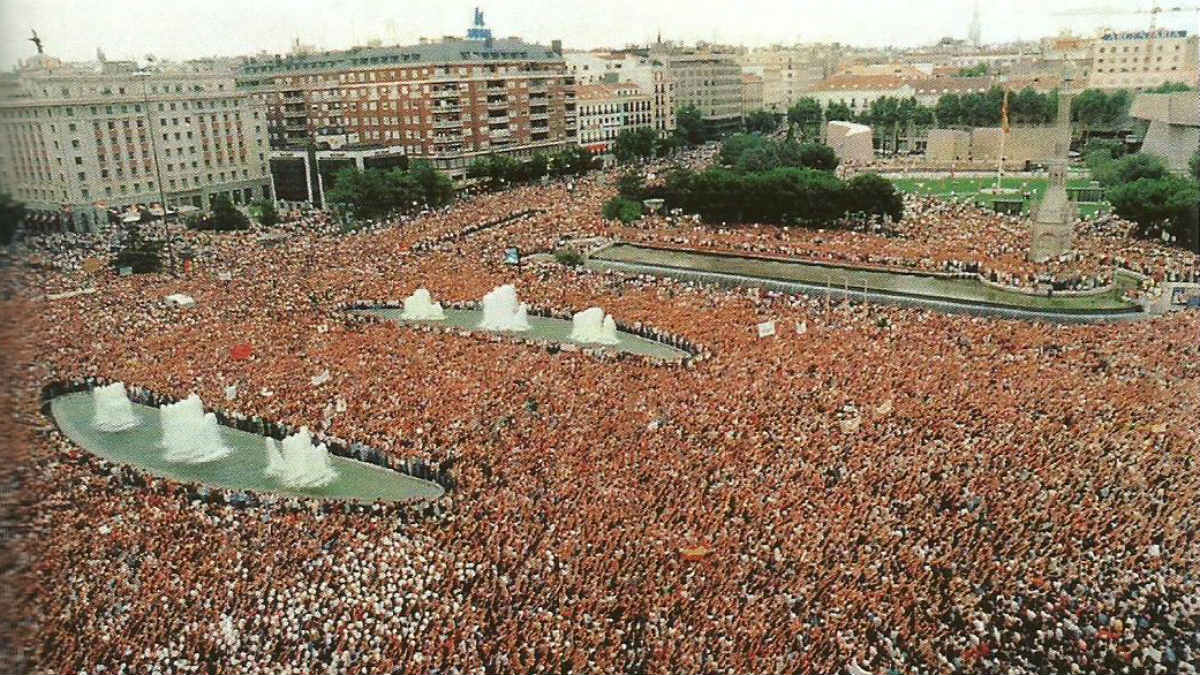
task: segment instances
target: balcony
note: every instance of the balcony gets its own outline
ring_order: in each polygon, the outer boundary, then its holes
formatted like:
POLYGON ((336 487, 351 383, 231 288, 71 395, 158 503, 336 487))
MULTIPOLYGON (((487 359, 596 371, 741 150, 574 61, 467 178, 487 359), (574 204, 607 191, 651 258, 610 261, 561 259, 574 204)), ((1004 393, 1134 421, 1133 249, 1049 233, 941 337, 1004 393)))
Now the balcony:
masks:
POLYGON ((503 86, 490 86, 485 89, 485 92, 489 95, 507 95, 507 89, 503 86))
POLYGON ((282 101, 286 104, 304 104, 306 99, 302 96, 284 96, 282 101))
POLYGON ((433 128, 438 129, 461 128, 463 124, 461 119, 456 119, 452 120, 441 120, 433 122, 433 128))
POLYGON ((307 127, 305 123, 288 123, 284 125, 285 130, 290 131, 306 131, 307 127))
POLYGON ((506 115, 500 115, 498 116, 490 116, 485 120, 490 124, 507 124, 510 118, 506 115))
POLYGON ((446 87, 444 88, 437 88, 432 90, 432 95, 434 99, 439 98, 458 97, 460 93, 459 87, 446 87))
POLYGON ((460 113, 462 109, 460 105, 454 104, 456 105, 436 105, 432 107, 432 112, 435 114, 439 114, 460 113))

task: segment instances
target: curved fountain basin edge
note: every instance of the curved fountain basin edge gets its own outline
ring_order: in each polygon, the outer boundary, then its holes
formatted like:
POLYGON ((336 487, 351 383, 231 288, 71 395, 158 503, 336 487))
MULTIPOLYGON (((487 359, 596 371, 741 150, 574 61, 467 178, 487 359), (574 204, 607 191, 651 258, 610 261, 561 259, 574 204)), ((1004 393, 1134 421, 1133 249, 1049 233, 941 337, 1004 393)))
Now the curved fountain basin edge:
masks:
MULTIPOLYGON (((297 494, 284 490, 263 490, 249 487, 237 488, 198 481, 190 481, 163 475, 135 463, 108 459, 79 442, 75 435, 62 427, 52 409, 53 400, 71 394, 88 392, 95 387, 107 384, 107 380, 98 379, 94 381, 54 381, 43 386, 40 395, 40 410, 54 427, 74 444, 89 454, 114 464, 133 466, 139 470, 180 484, 201 483, 212 490, 234 493, 268 493, 291 499, 325 501, 368 504, 369 500, 297 494)), ((455 481, 446 466, 436 473, 429 469, 423 462, 391 459, 385 453, 363 445, 363 456, 356 455, 347 445, 327 440, 330 455, 379 471, 392 473, 436 488, 438 496, 391 502, 402 505, 429 505, 434 500, 455 490, 455 481), (373 461, 368 451, 373 452, 379 461, 373 461)), ((299 430, 286 425, 262 418, 261 428, 253 427, 241 427, 236 424, 237 420, 228 413, 219 409, 206 408, 206 412, 216 413, 220 425, 234 431, 272 438, 278 441, 299 430)), ((151 407, 155 405, 131 397, 135 404, 151 407)), ((163 403, 177 402, 173 397, 163 396, 163 403)), ((144 391, 159 396, 139 386, 144 391)))

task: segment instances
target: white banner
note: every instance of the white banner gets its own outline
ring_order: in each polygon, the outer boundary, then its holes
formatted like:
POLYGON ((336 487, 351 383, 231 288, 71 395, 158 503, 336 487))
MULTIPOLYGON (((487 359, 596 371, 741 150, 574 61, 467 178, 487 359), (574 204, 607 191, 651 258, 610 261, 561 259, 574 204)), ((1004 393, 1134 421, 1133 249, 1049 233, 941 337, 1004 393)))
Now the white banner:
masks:
POLYGON ((776 326, 774 321, 767 321, 769 322, 764 322, 757 325, 757 330, 759 338, 764 338, 776 335, 776 326))
POLYGON ((331 377, 327 368, 320 374, 311 378, 310 381, 313 386, 319 386, 324 383, 328 381, 331 377))
POLYGON ((238 390, 238 386, 236 383, 224 389, 225 400, 229 401, 233 401, 237 396, 238 390))

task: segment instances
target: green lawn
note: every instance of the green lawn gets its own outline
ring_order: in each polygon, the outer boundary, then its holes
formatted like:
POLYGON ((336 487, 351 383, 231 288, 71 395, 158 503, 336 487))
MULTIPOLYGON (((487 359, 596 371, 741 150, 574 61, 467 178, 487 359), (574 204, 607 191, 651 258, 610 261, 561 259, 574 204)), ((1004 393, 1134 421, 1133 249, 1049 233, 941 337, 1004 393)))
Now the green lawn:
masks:
MULTIPOLYGON (((985 207, 990 207, 991 195, 979 191, 995 186, 995 176, 985 177, 930 179, 911 178, 891 180, 900 192, 949 197, 953 196, 971 198, 981 202, 985 207)), ((1028 191, 1033 194, 1033 200, 1038 200, 1048 185, 1048 180, 1043 178, 1005 177, 1000 186, 1005 189, 1014 189, 1018 192, 1000 196, 1007 199, 1022 197, 1024 192, 1028 191)), ((1079 205, 1080 215, 1089 217, 1093 216, 1103 207, 1107 208, 1107 204, 1084 203, 1079 205)), ((1068 185, 1072 187, 1087 187, 1091 181, 1085 178, 1068 179, 1068 185)))

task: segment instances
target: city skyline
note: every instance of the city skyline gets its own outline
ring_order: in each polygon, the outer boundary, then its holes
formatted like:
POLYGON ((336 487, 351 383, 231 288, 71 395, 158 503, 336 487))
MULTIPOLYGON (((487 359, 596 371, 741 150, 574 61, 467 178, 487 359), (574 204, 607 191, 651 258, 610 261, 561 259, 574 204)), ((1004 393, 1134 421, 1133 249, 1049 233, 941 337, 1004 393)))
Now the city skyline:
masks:
MULTIPOLYGON (((712 0, 640 4, 627 0, 607 0, 565 10, 549 3, 491 4, 468 0, 455 0, 418 7, 381 7, 364 0, 336 0, 306 12, 282 0, 263 0, 252 5, 216 0, 202 7, 168 4, 148 9, 142 3, 119 1, 91 11, 57 1, 15 0, 3 4, 3 37, 0 41, 0 68, 9 69, 36 52, 28 40, 33 28, 45 42, 47 54, 69 61, 93 60, 99 47, 109 59, 143 59, 148 54, 168 60, 288 52, 293 39, 322 50, 344 49, 376 39, 385 44, 410 44, 421 38, 464 34, 475 6, 479 6, 497 37, 514 36, 542 44, 561 38, 566 49, 589 49, 650 42, 660 31, 665 39, 693 43, 699 40, 752 47, 805 42, 837 42, 863 47, 912 47, 934 43, 944 37, 967 38, 974 4, 971 0, 939 0, 913 7, 883 0, 848 0, 834 7, 811 0, 790 3, 779 0, 750 0, 739 5, 738 17, 729 17, 729 4, 712 0), (863 24, 862 16, 886 17, 891 23, 863 24), (178 26, 187 26, 190 37, 181 36, 178 26), (197 33, 210 35, 209 39, 192 39, 197 33)), ((1149 15, 1055 16, 1033 0, 981 6, 982 41, 986 44, 1033 40, 1069 29, 1084 36, 1106 26, 1119 30, 1143 30, 1149 26, 1149 15)), ((1194 32, 1196 13, 1160 15, 1158 26, 1194 32)), ((1059 11, 1091 6, 1085 2, 1073 2, 1059 11)), ((1126 3, 1131 10, 1142 4, 1126 3)))

